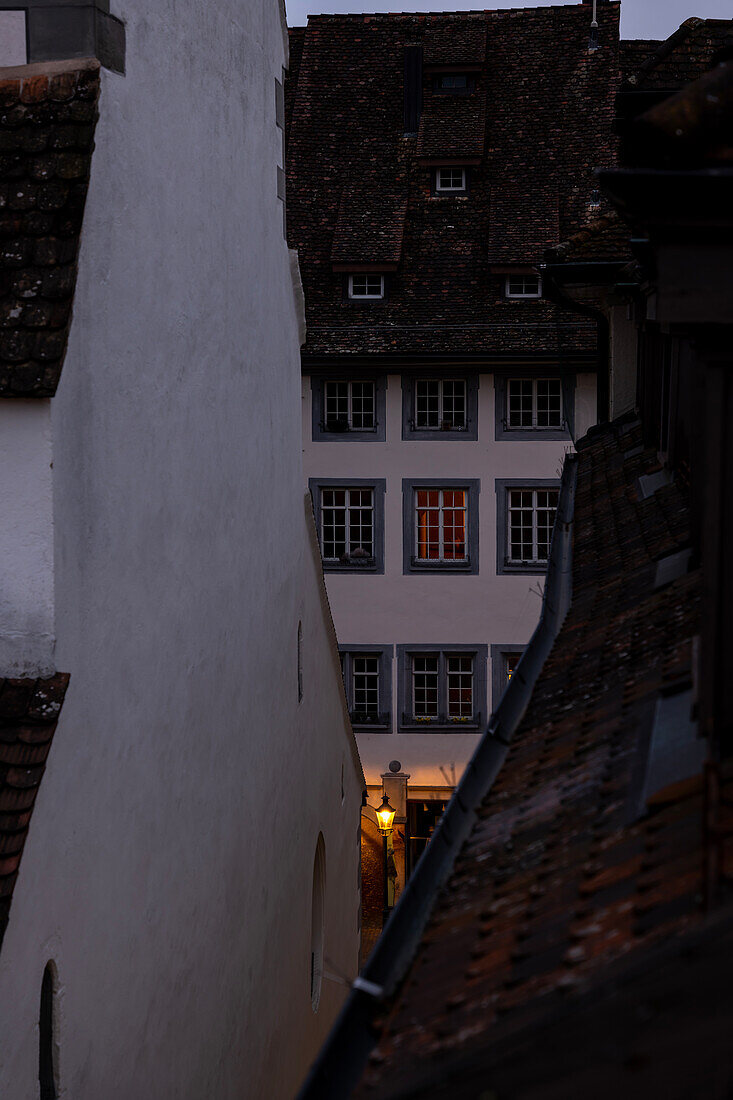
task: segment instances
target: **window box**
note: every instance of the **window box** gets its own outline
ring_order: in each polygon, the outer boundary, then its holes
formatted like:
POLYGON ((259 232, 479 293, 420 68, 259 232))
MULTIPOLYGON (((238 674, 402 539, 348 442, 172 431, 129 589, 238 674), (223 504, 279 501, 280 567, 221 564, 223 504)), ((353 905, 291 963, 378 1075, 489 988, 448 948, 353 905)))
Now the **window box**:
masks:
POLYGON ((384 479, 310 479, 309 484, 312 496, 317 530, 321 547, 324 572, 361 572, 384 573, 384 497, 386 484, 384 479))
POLYGON ((448 439, 474 441, 478 440, 478 374, 448 376, 431 372, 412 376, 402 376, 402 396, 403 440, 428 441, 439 441, 448 439))
POLYGON ((520 375, 498 372, 494 375, 495 393, 495 440, 530 440, 545 441, 572 440, 575 428, 575 375, 567 373, 552 376, 553 373, 525 372, 520 375))
POLYGON ((344 685, 352 724, 355 729, 367 732, 392 732, 392 645, 353 645, 340 647, 344 685))
POLYGON ((386 378, 381 376, 345 378, 317 375, 311 377, 312 411, 312 438, 314 442, 385 442, 385 430, 386 378))
POLYGON ((496 479, 497 507, 497 573, 525 573, 542 575, 546 572, 559 493, 560 481, 553 479, 496 479))
POLYGON ((477 573, 479 552, 478 509, 480 483, 479 479, 403 479, 403 573, 436 572, 477 573))
POLYGON ((398 645, 398 688, 400 704, 400 731, 405 732, 478 732, 482 725, 485 702, 488 647, 484 645, 447 645, 424 646, 398 645))

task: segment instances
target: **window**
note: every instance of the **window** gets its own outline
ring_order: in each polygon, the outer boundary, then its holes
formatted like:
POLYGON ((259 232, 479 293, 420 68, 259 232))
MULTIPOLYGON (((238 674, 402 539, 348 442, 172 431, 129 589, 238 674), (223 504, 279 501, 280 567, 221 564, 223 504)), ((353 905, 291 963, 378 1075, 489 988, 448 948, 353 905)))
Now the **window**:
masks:
POLYGON ((409 878, 425 848, 430 840, 439 821, 448 804, 447 800, 407 800, 407 821, 405 827, 406 874, 409 878))
POLYGON ((384 276, 371 274, 356 274, 348 276, 348 296, 352 299, 380 299, 384 298, 384 276))
POLYGON ((505 293, 507 298, 541 298, 542 290, 541 278, 537 275, 530 274, 524 275, 516 275, 507 276, 505 284, 505 293))
POLYGON ((478 572, 478 502, 479 484, 477 480, 436 483, 430 481, 405 479, 403 484, 405 553, 404 572, 411 572, 435 569, 441 571, 478 572))
POLYGON ((478 437, 478 376, 473 374, 454 377, 427 374, 420 376, 403 376, 402 384, 403 398, 403 440, 427 440, 436 441, 457 437, 466 441, 476 441, 478 437))
POLYGON ((572 439, 574 428, 575 376, 570 374, 552 377, 537 374, 515 377, 507 373, 496 372, 495 377, 495 436, 496 440, 527 439, 551 440, 572 439))
POLYGON ((354 727, 379 732, 391 732, 392 692, 392 646, 361 645, 340 647, 345 688, 350 716, 354 727))
POLYGON ((497 528, 497 572, 525 572, 544 573, 548 561, 553 528, 559 495, 559 482, 550 480, 524 482, 517 479, 497 480, 498 517, 497 528))
POLYGON ((516 669, 524 649, 524 645, 492 644, 491 649, 492 677, 492 710, 496 710, 505 689, 516 669))
POLYGON ((384 376, 346 378, 333 378, 313 375, 311 382, 312 414, 312 437, 314 441, 323 442, 355 441, 372 442, 385 441, 385 400, 386 380, 384 376))
POLYGON ((450 167, 446 168, 437 168, 435 172, 435 194, 456 193, 466 193, 467 188, 466 183, 466 170, 463 168, 457 168, 450 167))
POLYGON ((474 80, 471 75, 464 73, 444 73, 433 76, 433 92, 440 94, 464 95, 469 93, 473 90, 474 80))
POLYGON ((360 479, 311 479, 310 486, 313 498, 316 523, 320 540, 324 572, 384 572, 383 548, 385 480, 381 479, 372 481, 360 479))
POLYGON ((375 386, 373 381, 326 381, 324 385, 324 430, 334 432, 342 432, 351 430, 364 431, 373 431, 375 427, 375 386))
POLYGON ((464 379, 417 379, 415 383, 415 427, 422 430, 466 430, 466 383, 464 379))
POLYGON ((401 727, 414 732, 424 728, 428 730, 451 731, 467 726, 475 729, 481 722, 485 703, 487 646, 421 647, 399 646, 401 727))
POLYGON ((418 561, 466 561, 468 553, 466 542, 467 492, 461 489, 425 489, 414 490, 415 511, 416 557, 418 561))
POLYGON ((561 379, 557 378, 533 379, 521 379, 509 378, 507 384, 507 425, 509 429, 530 428, 561 428, 563 424, 561 379))

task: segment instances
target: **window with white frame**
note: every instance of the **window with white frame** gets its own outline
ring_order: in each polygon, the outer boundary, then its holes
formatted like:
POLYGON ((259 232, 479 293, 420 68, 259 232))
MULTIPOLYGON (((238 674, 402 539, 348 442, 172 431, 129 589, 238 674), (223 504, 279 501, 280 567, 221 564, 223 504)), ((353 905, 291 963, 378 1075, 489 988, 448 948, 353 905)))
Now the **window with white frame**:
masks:
POLYGON ((546 564, 549 557, 550 545, 555 518, 559 493, 557 489, 525 488, 510 488, 507 492, 507 559, 509 563, 524 564, 546 564))
POLYGON ((506 425, 508 429, 551 429, 559 430, 564 427, 562 388, 561 378, 510 378, 507 382, 507 410, 506 425))
POLYGON ((400 675, 401 725, 410 729, 423 728, 451 730, 460 725, 477 726, 481 720, 480 711, 485 701, 486 683, 487 646, 449 646, 422 647, 398 646, 400 675))
POLYGON ((415 379, 415 427, 420 430, 465 430, 467 417, 467 388, 465 379, 415 379))
POLYGON ((351 720, 355 727, 364 726, 382 733, 391 726, 391 682, 392 646, 369 646, 361 645, 353 647, 341 647, 341 654, 344 683, 351 720))
POLYGON ((327 431, 370 431, 376 428, 375 403, 375 381, 334 381, 326 380, 324 384, 324 426, 327 431))
POLYGON ((466 170, 463 168, 449 167, 438 167, 435 172, 435 189, 436 193, 464 193, 466 190, 466 170))
POLYGON ((324 487, 321 492, 321 525, 322 553, 325 561, 333 562, 346 560, 352 564, 361 560, 365 562, 373 560, 374 554, 374 491, 370 488, 358 488, 324 487))
POLYGON ((516 274, 507 276, 505 283, 505 293, 507 298, 513 298, 517 299, 528 298, 540 298, 542 291, 542 286, 541 279, 538 275, 532 274, 516 274))
POLYGON ((419 488, 414 490, 415 529, 415 557, 417 562, 468 562, 467 526, 468 494, 464 489, 419 488))
POLYGON ((380 299, 384 298, 384 276, 373 274, 355 274, 348 277, 348 294, 350 299, 380 299))

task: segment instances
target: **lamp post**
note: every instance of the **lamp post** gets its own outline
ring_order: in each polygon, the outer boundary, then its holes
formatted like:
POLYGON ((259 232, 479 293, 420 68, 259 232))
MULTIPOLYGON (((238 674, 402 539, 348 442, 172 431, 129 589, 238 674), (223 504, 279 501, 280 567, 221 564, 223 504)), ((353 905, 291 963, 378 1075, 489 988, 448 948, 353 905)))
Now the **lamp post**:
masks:
POLYGON ((376 812, 379 829, 383 839, 384 867, 384 892, 383 927, 389 917, 390 909, 388 902, 388 840, 392 832, 394 819, 396 811, 390 804, 387 794, 385 793, 380 807, 376 812))

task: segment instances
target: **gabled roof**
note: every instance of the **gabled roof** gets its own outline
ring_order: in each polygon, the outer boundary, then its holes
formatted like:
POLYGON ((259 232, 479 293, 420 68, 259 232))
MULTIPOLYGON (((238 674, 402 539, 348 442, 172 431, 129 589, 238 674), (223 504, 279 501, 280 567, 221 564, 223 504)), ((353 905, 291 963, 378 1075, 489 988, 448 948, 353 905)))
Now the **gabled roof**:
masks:
POLYGON ((549 302, 506 301, 499 264, 531 266, 542 259, 544 248, 578 231, 590 218, 595 168, 613 164, 612 116, 618 81, 618 3, 600 4, 601 49, 588 51, 591 4, 463 13, 315 16, 291 34, 291 68, 287 89, 289 116, 287 181, 289 242, 298 252, 306 299, 307 331, 304 360, 337 355, 473 355, 499 359, 519 357, 596 361, 596 326, 549 302), (343 274, 333 270, 333 262, 373 248, 376 262, 399 253, 399 260, 384 301, 357 307, 343 299, 343 274), (417 134, 404 134, 405 47, 423 47, 422 112, 417 134), (468 165, 468 196, 447 197, 432 195, 432 173, 441 160, 468 165), (435 70, 463 70, 470 74, 468 94, 447 96, 432 86, 435 70), (368 232, 373 211, 376 231, 368 232), (406 209, 397 199, 407 195, 406 209))
POLYGON ((99 89, 99 61, 77 60, 66 62, 44 62, 0 71, 0 397, 52 397, 58 385, 69 332, 77 269, 77 258, 91 164, 99 89))
MULTIPOLYGON (((653 756, 653 738, 663 700, 677 700, 683 726, 690 713, 694 639, 699 629, 699 571, 687 572, 676 556, 689 542, 689 509, 682 491, 660 475, 656 453, 643 447, 639 424, 628 419, 592 432, 580 442, 575 496, 572 604, 496 779, 478 810, 477 821, 435 903, 430 922, 400 991, 378 1024, 380 1037, 355 1097, 474 1096, 461 1090, 462 1074, 491 1091, 519 1036, 529 1045, 553 1021, 571 1013, 573 1004, 646 959, 653 963, 656 948, 702 925, 703 807, 702 757, 692 741, 693 763, 678 774, 653 756)), ((565 1071, 562 1039, 545 1054, 544 1094, 554 1096, 565 1071)))
POLYGON ((628 84, 639 90, 674 90, 701 76, 713 66, 716 53, 733 47, 733 20, 703 19, 693 17, 684 21, 675 33, 657 45, 656 49, 646 57, 635 71, 631 72, 628 66, 625 75, 628 84))
POLYGON ((47 679, 22 678, 18 679, 0 678, 0 946, 8 921, 13 892, 34 806, 69 680, 69 675, 59 673, 47 679))

